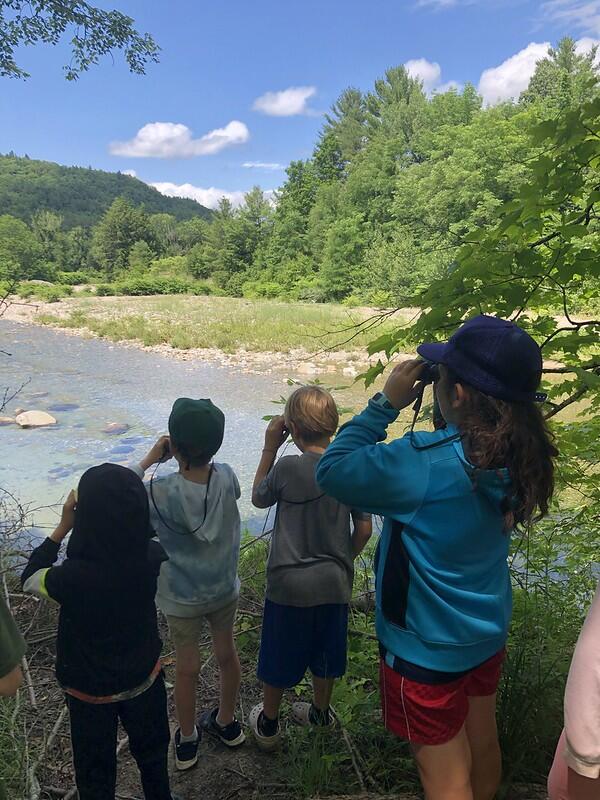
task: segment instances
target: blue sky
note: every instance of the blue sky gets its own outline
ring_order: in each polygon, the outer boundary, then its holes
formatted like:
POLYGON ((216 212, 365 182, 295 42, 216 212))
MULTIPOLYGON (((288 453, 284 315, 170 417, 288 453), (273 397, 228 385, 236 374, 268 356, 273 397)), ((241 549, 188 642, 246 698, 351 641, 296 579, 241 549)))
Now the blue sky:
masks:
POLYGON ((145 77, 130 75, 121 56, 106 59, 73 84, 63 80, 61 66, 68 59, 66 46, 22 49, 19 63, 33 75, 26 81, 2 79, 0 95, 0 152, 14 151, 37 158, 116 171, 134 170, 138 177, 170 193, 186 194, 212 205, 224 191, 236 200, 255 183, 270 191, 285 179, 279 166, 309 156, 322 123, 322 115, 346 86, 353 85, 367 91, 387 67, 407 63, 431 91, 471 80, 490 102, 518 95, 548 45, 567 33, 580 41, 583 49, 600 36, 600 0, 302 0, 114 0, 114 5, 134 18, 138 29, 152 33, 162 49, 160 64, 150 65, 145 77))

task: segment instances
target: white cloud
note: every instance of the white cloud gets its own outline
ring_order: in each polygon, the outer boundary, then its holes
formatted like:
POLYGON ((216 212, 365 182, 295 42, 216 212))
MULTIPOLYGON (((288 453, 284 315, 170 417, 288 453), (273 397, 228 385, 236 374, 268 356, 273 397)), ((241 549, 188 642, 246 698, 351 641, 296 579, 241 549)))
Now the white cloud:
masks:
POLYGON ((550 43, 538 43, 532 42, 525 48, 496 67, 487 69, 482 73, 479 83, 479 91, 486 104, 494 104, 505 100, 516 99, 527 87, 538 62, 547 56, 550 43))
POLYGON ((314 113, 307 106, 308 100, 316 94, 316 87, 312 86, 306 86, 302 87, 293 87, 280 91, 268 92, 256 99, 252 105, 253 110, 259 111, 271 116, 290 116, 314 113))
POLYGON ((600 32, 600 0, 546 0, 542 5, 542 12, 546 18, 556 22, 561 22, 580 31, 598 36, 600 32))
POLYGON ((224 197, 228 199, 234 206, 240 206, 243 202, 245 192, 241 191, 230 191, 219 189, 214 187, 204 188, 185 183, 180 185, 170 182, 155 182, 149 184, 166 196, 188 198, 196 201, 202 205, 213 209, 217 207, 220 200, 224 197))
POLYGON ((185 158, 215 154, 228 147, 246 142, 250 136, 247 125, 234 119, 223 128, 215 129, 195 140, 189 127, 180 123, 162 122, 148 123, 139 130, 134 138, 125 142, 111 142, 109 149, 111 154, 130 157, 185 158))
POLYGON ((600 66, 600 40, 589 37, 583 37, 576 42, 576 54, 583 55, 587 54, 595 47, 599 48, 596 54, 594 63, 600 66))
POLYGON ((132 177, 137 177, 137 174, 135 170, 132 169, 122 170, 122 174, 132 177))
POLYGON ((453 88, 458 89, 460 85, 455 81, 449 81, 445 83, 441 83, 441 79, 442 71, 440 65, 436 62, 430 62, 424 58, 408 60, 405 65, 408 72, 412 77, 417 78, 422 81, 424 90, 428 95, 434 92, 443 93, 453 88))
MULTIPOLYGON (((229 191, 213 187, 205 188, 200 187, 187 183, 179 185, 171 182, 153 182, 155 183, 148 183, 164 195, 172 197, 181 197, 194 200, 206 207, 214 209, 218 207, 219 201, 223 198, 227 198, 235 208, 243 204, 246 191, 229 191)), ((262 190, 265 197, 273 206, 276 201, 276 189, 262 190)))
POLYGON ((252 169, 277 170, 284 170, 285 166, 279 163, 267 162, 253 161, 243 162, 242 167, 252 169))
POLYGON ((422 80, 424 91, 429 92, 440 83, 441 77, 441 68, 438 62, 430 62, 424 58, 413 59, 406 62, 405 66, 409 74, 413 77, 422 80))

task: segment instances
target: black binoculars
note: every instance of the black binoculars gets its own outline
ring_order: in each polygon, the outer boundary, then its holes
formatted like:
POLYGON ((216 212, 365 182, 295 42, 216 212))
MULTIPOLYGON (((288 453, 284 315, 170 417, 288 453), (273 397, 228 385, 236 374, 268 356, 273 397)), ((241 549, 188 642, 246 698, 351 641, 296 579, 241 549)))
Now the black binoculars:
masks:
POLYGON ((427 384, 436 383, 440 378, 440 374, 439 365, 429 361, 423 360, 423 368, 420 376, 420 380, 427 384))

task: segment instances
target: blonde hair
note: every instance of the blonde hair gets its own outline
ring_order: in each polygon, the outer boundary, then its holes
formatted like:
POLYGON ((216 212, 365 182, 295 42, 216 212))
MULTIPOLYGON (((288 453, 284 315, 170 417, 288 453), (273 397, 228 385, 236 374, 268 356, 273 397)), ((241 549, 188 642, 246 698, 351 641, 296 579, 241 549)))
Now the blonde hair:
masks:
POLYGON ((334 400, 330 393, 319 386, 308 385, 300 387, 293 392, 288 399, 285 407, 284 416, 287 428, 293 423, 300 438, 309 443, 313 442, 326 436, 330 437, 336 432, 339 422, 339 414, 334 400))

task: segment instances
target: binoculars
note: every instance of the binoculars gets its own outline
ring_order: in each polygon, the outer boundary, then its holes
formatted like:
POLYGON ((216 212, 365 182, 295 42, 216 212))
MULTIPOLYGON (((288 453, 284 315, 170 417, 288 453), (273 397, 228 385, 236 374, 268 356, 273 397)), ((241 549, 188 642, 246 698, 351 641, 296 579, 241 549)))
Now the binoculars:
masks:
POLYGON ((429 361, 423 360, 423 368, 419 379, 427 384, 434 383, 438 381, 440 377, 439 365, 429 361))

